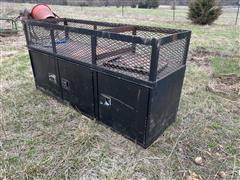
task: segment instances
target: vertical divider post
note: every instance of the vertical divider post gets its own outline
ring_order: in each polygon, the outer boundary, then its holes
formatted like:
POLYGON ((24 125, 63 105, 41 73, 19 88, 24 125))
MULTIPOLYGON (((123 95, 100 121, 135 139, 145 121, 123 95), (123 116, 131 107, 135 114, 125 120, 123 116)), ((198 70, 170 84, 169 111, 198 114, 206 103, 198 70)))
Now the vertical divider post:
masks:
POLYGON ((150 66, 149 81, 156 81, 157 74, 158 64, 158 60, 160 47, 158 47, 158 40, 155 38, 153 38, 152 42, 152 46, 151 59, 150 66))
POLYGON ((65 38, 66 40, 69 39, 69 31, 67 27, 68 27, 68 23, 66 18, 64 18, 65 34, 65 38))
POLYGON ((95 34, 95 33, 91 35, 91 48, 92 60, 92 64, 96 65, 97 56, 96 52, 97 40, 97 36, 95 34))

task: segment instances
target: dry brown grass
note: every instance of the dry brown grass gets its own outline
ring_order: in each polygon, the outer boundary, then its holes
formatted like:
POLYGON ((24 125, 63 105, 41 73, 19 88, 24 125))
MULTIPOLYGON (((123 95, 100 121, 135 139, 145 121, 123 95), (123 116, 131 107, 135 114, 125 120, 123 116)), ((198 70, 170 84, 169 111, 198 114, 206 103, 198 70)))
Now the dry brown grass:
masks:
MULTIPOLYGON (((102 125, 81 115, 70 107, 64 105, 35 89, 29 59, 25 45, 24 35, 20 32, 20 35, 9 38, 1 38, 1 48, 0 73, 1 84, 0 109, 1 113, 0 130, 0 179, 113 179, 186 179, 189 175, 189 171, 194 172, 205 179, 220 178, 219 172, 223 170, 226 174, 225 179, 239 179, 240 165, 240 103, 239 98, 231 99, 227 97, 217 95, 206 90, 206 86, 212 79, 213 70, 211 63, 203 65, 189 61, 182 93, 180 106, 176 122, 169 128, 163 134, 152 146, 145 150, 102 125), (203 166, 196 165, 193 160, 200 155, 203 159, 203 166), (3 57, 7 52, 14 52, 14 56, 3 57)), ((212 26, 194 26, 187 22, 181 23, 157 22, 155 17, 148 25, 164 26, 193 29, 191 48, 192 52, 198 45, 216 51, 235 54, 239 47, 239 36, 238 27, 216 24, 212 26)), ((129 18, 114 14, 110 17, 100 16, 105 8, 100 8, 98 12, 83 10, 78 7, 67 8, 60 6, 53 6, 57 13, 63 16, 73 16, 72 12, 77 12, 77 18, 146 24, 146 19, 140 20, 134 15, 129 18)), ((21 4, 10 7, 16 12, 29 4, 21 4)), ((115 10, 111 8, 109 14, 115 10)))

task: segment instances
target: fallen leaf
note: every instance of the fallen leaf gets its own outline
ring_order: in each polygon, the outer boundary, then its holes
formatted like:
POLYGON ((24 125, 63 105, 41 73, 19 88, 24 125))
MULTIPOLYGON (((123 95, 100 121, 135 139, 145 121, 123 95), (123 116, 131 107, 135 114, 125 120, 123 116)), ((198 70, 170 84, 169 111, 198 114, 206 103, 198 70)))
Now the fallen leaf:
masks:
POLYGON ((224 178, 226 175, 227 174, 223 171, 219 171, 218 174, 221 178, 224 178))
POLYGON ((196 173, 189 170, 189 173, 188 180, 202 180, 202 177, 201 176, 196 174, 196 173))
POLYGON ((203 165, 203 158, 201 157, 196 157, 194 160, 194 162, 198 165, 203 165))

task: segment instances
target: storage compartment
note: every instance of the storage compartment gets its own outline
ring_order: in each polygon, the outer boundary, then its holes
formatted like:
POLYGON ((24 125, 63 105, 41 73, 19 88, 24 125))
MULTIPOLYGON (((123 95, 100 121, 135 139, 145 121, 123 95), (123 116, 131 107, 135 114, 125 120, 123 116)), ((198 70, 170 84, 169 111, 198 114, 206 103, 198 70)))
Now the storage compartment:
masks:
POLYGON ((148 146, 156 140, 159 136, 159 135, 163 133, 166 128, 176 120, 176 117, 178 109, 179 103, 182 87, 184 76, 185 71, 185 67, 181 68, 170 75, 166 77, 157 83, 155 88, 153 88, 150 94, 149 101, 151 102, 149 105, 149 114, 147 126, 146 141, 146 145, 145 143, 146 148, 148 146))
POLYGON ((88 69, 79 65, 79 64, 68 62, 64 60, 58 58, 60 75, 61 79, 62 91, 63 95, 63 99, 67 101, 76 108, 83 112, 84 113, 91 116, 94 116, 94 106, 93 91, 92 74, 91 70, 88 69))
POLYGON ((67 18, 60 19, 50 19, 42 21, 26 20, 23 22, 26 39, 31 58, 36 85, 67 102, 85 114, 109 126, 114 130, 121 133, 126 137, 146 148, 153 143, 176 118, 184 76, 191 32, 191 31, 162 28, 111 23, 69 19, 67 18))
POLYGON ((29 51, 33 67, 34 76, 36 84, 37 87, 40 88, 46 92, 58 97, 61 98, 61 91, 60 84, 59 80, 58 69, 55 57, 53 56, 38 52, 33 51, 29 51))
POLYGON ((140 143, 143 144, 145 129, 146 122, 147 118, 148 100, 148 88, 140 86, 136 84, 105 75, 99 73, 98 77, 99 109, 99 120, 106 124, 110 126, 115 130, 120 132, 125 135, 134 140, 136 140, 140 143))

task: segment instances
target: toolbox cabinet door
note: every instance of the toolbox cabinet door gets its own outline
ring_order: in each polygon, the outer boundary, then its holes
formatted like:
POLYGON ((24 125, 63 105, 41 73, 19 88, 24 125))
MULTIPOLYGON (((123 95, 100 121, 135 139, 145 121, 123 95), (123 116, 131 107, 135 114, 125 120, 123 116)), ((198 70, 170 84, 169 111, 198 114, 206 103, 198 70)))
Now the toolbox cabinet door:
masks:
POLYGON ((53 56, 38 52, 34 51, 29 51, 31 59, 33 70, 35 78, 36 86, 53 95, 59 97, 61 97, 61 91, 57 67, 56 60, 53 56))
POLYGON ((148 96, 148 88, 143 87, 133 83, 122 80, 102 74, 98 74, 98 82, 99 104, 99 120, 106 124, 110 126, 115 130, 132 139, 137 141, 138 143, 143 144, 144 137, 145 131, 145 122, 147 118, 148 96))
POLYGON ((59 64, 59 68, 61 80, 62 89, 63 95, 63 99, 67 101, 76 108, 80 110, 82 112, 93 117, 94 117, 94 106, 93 89, 92 78, 92 74, 91 70, 79 65, 79 64, 74 63, 60 59, 58 59, 59 64))

